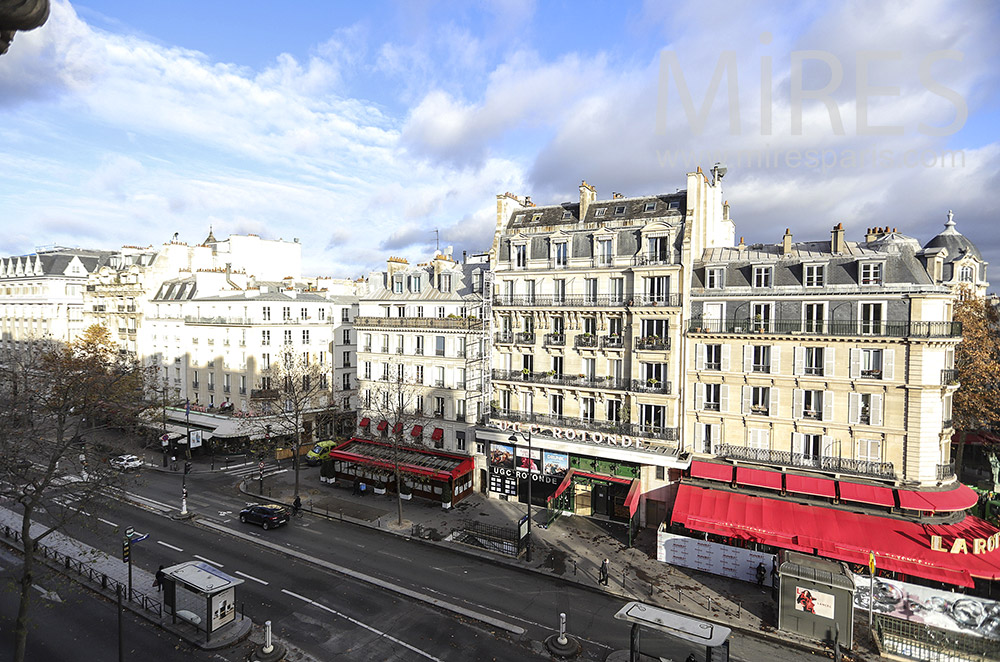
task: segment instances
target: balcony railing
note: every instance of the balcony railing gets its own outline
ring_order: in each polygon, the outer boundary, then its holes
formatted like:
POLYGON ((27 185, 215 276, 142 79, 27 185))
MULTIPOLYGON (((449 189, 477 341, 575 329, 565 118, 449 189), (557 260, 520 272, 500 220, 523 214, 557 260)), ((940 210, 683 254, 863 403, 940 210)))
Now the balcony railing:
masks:
POLYGON ((943 369, 941 372, 941 385, 957 385, 959 382, 958 369, 943 369))
POLYGON ((955 476, 955 465, 953 461, 946 464, 938 464, 936 467, 936 480, 941 481, 951 478, 955 476))
POLYGON ((490 416, 495 419, 572 428, 669 441, 678 441, 678 428, 651 424, 632 424, 559 415, 527 413, 514 410, 506 410, 493 408, 490 416))
POLYGON ((633 257, 631 261, 633 266, 648 266, 659 265, 680 264, 680 251, 673 251, 668 254, 667 253, 649 254, 640 255, 633 257))
POLYGON ((635 339, 635 348, 638 350, 649 350, 658 351, 669 350, 671 346, 670 337, 647 336, 645 337, 640 337, 635 339))
POLYGON ((274 400, 278 398, 278 389, 251 389, 250 399, 270 400, 274 400))
POLYGON ((668 294, 650 294, 634 294, 629 306, 637 306, 646 307, 651 306, 674 307, 678 307, 682 305, 682 299, 681 295, 676 293, 668 294))
POLYGON ((719 455, 726 458, 755 463, 816 469, 827 472, 857 475, 891 479, 896 478, 892 462, 881 462, 835 457, 831 456, 815 457, 797 453, 722 444, 719 448, 719 455))
POLYGON ((601 336, 600 343, 602 348, 609 349, 624 349, 624 338, 620 335, 601 336))
POLYGON ((565 334, 561 333, 551 333, 549 334, 545 334, 544 339, 544 345, 549 346, 564 346, 566 339, 565 334))
POLYGON ((416 347, 414 350, 414 354, 417 355, 424 355, 424 348, 422 347, 416 347))
POLYGON ((622 307, 626 305, 627 300, 624 296, 608 295, 574 295, 570 296, 548 295, 507 295, 496 295, 493 302, 494 306, 523 307, 527 306, 550 307, 622 307))
POLYGON ((883 374, 881 369, 861 369, 860 374, 861 378, 872 379, 882 379, 882 374, 883 374))
POLYGON ((598 344, 598 340, 597 337, 591 334, 584 334, 580 335, 577 335, 574 340, 574 347, 579 348, 596 348, 598 344))
POLYGON ((535 332, 520 332, 515 334, 515 344, 535 344, 535 332))
POLYGON ((548 384, 564 386, 624 391, 631 390, 631 380, 611 377, 590 377, 575 375, 558 375, 548 372, 536 372, 520 370, 509 370, 493 369, 492 374, 493 380, 508 381, 522 381, 543 384, 548 384))
POLYGON ((513 344, 514 340, 514 334, 511 332, 506 332, 502 331, 495 334, 495 344, 513 344))
POLYGON ((672 384, 668 381, 660 381, 653 378, 648 380, 631 380, 628 390, 635 392, 670 394, 672 391, 672 384))
POLYGON ((470 330, 481 330, 485 328, 485 322, 478 318, 446 317, 442 318, 434 317, 393 317, 361 316, 354 319, 355 327, 372 327, 376 329, 395 328, 459 329, 470 330))
POLYGON ((196 390, 199 388, 200 384, 201 383, 197 381, 193 381, 192 384, 192 388, 196 390))
POLYGON ((903 322, 887 321, 883 322, 853 321, 828 321, 821 324, 799 320, 759 320, 745 319, 705 320, 695 317, 690 321, 689 332, 736 334, 763 333, 780 335, 785 334, 814 334, 833 336, 864 336, 937 338, 960 337, 962 332, 962 324, 958 322, 903 322))

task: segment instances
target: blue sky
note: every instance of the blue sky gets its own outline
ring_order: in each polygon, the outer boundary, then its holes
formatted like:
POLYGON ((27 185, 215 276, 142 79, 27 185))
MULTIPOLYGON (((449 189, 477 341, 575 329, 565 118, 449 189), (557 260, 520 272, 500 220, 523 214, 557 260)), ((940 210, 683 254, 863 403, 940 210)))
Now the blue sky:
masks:
POLYGON ((51 244, 106 248, 161 244, 177 232, 188 242, 239 232, 302 240, 305 273, 357 277, 394 254, 423 260, 434 247, 434 229, 458 251, 487 249, 495 222, 495 195, 509 190, 543 204, 575 199, 581 178, 597 186, 599 197, 671 192, 684 185, 685 172, 724 159, 730 169, 724 183, 738 232, 748 243, 777 241, 786 226, 800 239, 827 239, 831 227, 842 221, 854 240, 871 226, 893 226, 925 242, 940 230, 948 210, 994 265, 1000 260, 1000 237, 991 231, 1000 176, 997 32, 1000 12, 994 2, 803 2, 706 5, 701 2, 416 2, 242 1, 54 0, 50 21, 37 31, 18 34, 8 54, 0 58, 0 155, 6 167, 0 190, 5 232, 0 237, 0 254, 20 254, 51 244), (661 54, 672 53, 698 110, 720 61, 735 65, 740 126, 732 128, 725 75, 699 133, 680 105, 676 76, 661 76, 661 54), (836 132, 829 108, 820 101, 803 101, 801 136, 792 130, 793 53, 811 51, 801 75, 803 89, 821 89, 839 67, 843 79, 829 95, 845 130, 836 132), (859 62, 874 89, 868 97, 869 125, 898 125, 896 135, 876 135, 858 125, 859 62), (960 128, 932 137, 918 127, 952 125, 961 105, 968 111, 960 128), (771 85, 761 85, 762 64, 770 62, 771 85), (765 132, 761 107, 771 114, 771 132, 765 132), (920 76, 926 61, 932 85, 920 76))

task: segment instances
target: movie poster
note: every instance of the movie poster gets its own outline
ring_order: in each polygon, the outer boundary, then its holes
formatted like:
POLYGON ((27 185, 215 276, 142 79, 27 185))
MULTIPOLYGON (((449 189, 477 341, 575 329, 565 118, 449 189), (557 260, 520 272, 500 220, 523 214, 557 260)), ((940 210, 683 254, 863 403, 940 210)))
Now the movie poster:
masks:
POLYGON ((543 474, 558 477, 564 477, 568 470, 568 454, 545 451, 543 453, 543 474))
POLYGON ((533 473, 541 473, 541 451, 537 449, 531 449, 531 456, 529 459, 529 449, 526 447, 516 446, 517 468, 525 471, 529 470, 533 473))
POLYGON ((490 463, 492 466, 511 469, 514 469, 514 448, 510 445, 500 444, 493 442, 490 447, 490 463))
POLYGON ((795 589, 796 598, 795 603, 795 609, 801 611, 825 618, 834 619, 834 612, 835 598, 833 595, 821 592, 814 589, 807 589, 796 586, 795 589))

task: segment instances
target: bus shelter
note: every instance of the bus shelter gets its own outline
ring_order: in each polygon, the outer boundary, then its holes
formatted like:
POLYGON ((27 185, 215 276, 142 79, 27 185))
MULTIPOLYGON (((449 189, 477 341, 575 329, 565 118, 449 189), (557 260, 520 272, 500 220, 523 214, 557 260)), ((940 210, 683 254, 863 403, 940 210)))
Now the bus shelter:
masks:
MULTIPOLYGON (((208 563, 197 561, 188 561, 163 569, 164 606, 166 613, 171 614, 174 625, 179 619, 205 632, 205 641, 211 641, 213 635, 236 621, 235 586, 244 583, 242 579, 234 578, 208 563)), ((245 626, 248 631, 250 626, 247 621, 245 626)))
POLYGON ((664 659, 677 659, 679 648, 692 648, 704 651, 705 662, 729 662, 729 646, 730 628, 650 605, 634 601, 628 603, 615 614, 614 618, 631 623, 630 648, 629 662, 639 662, 641 655, 664 659), (686 647, 680 642, 686 642, 686 647))

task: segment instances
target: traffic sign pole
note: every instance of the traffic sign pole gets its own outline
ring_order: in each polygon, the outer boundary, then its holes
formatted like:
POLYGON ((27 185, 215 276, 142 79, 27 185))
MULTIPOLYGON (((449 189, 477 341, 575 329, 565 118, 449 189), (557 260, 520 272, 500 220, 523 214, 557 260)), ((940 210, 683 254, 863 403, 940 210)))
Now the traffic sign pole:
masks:
POLYGON ((259 465, 259 494, 262 495, 263 493, 263 489, 264 471, 265 463, 262 461, 260 461, 258 467, 259 465))
POLYGON ((869 630, 872 631, 873 617, 873 604, 875 600, 874 589, 874 576, 876 568, 876 561, 874 553, 870 552, 869 560, 870 578, 869 612, 869 630))

